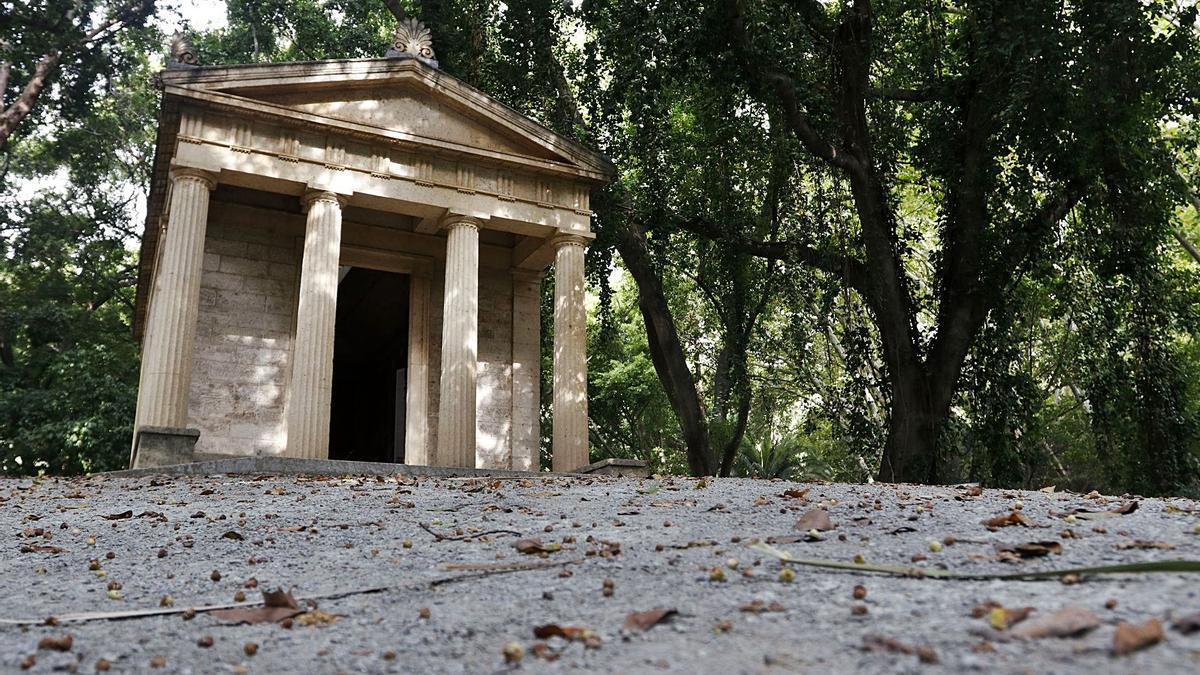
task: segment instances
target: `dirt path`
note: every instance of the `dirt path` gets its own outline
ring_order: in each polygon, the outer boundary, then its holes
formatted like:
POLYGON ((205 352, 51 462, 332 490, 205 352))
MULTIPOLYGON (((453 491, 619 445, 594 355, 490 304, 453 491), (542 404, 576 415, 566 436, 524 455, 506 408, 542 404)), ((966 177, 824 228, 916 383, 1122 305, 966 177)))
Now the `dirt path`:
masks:
POLYGON ((102 659, 115 671, 190 672, 572 672, 997 672, 1180 673, 1200 671, 1200 630, 1189 635, 1172 624, 1200 611, 1200 574, 1169 573, 1084 577, 1079 582, 921 579, 798 567, 790 584, 779 561, 749 544, 780 535, 775 547, 798 557, 976 573, 1001 573, 1172 559, 1200 560, 1200 514, 1191 500, 1126 499, 946 487, 831 485, 738 480, 506 479, 397 479, 216 476, 207 478, 0 479, 0 621, 141 609, 156 610, 168 594, 175 610, 234 602, 238 592, 257 602, 263 589, 290 588, 299 599, 319 597, 318 608, 282 624, 231 625, 205 612, 30 626, 0 625, 0 670, 45 672, 74 667, 90 673, 102 659), (1153 618, 1162 624, 1161 642, 1114 657, 1114 635, 1122 622, 1142 626, 1153 618), (629 614, 658 608, 676 611, 646 630, 625 627, 629 614), (1031 638, 1013 634, 1093 625, 1080 636, 1031 638), (548 553, 520 553, 514 543, 537 537, 548 553), (808 526, 823 526, 813 509, 825 510, 833 528, 808 538, 808 526), (70 635, 70 649, 39 648, 40 640, 70 635), (989 625, 1016 618, 1025 606, 1035 609, 1006 631, 989 625), (981 522, 998 516, 1012 523, 991 530, 981 522), (535 627, 550 625, 555 637, 535 638, 535 627))

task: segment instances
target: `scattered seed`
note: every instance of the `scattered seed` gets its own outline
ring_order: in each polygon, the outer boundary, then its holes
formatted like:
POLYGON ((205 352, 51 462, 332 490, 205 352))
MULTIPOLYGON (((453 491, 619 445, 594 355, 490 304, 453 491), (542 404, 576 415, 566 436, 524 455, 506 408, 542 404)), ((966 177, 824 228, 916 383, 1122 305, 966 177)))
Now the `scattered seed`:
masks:
POLYGON ((855 616, 862 616, 868 614, 868 606, 861 604, 856 604, 851 607, 851 614, 855 616))
POLYGON ((522 659, 524 657, 525 651, 524 647, 518 642, 510 642, 503 646, 502 652, 506 663, 519 663, 522 659))
POLYGON ((430 608, 426 607, 419 608, 419 617, 422 619, 429 619, 431 616, 431 612, 430 608))
POLYGON ((217 570, 213 570, 210 576, 212 581, 216 582, 221 580, 221 573, 217 570))
POLYGON ((205 635, 198 639, 197 644, 199 647, 206 648, 212 647, 214 643, 214 638, 210 635, 205 635))
POLYGON ((867 595, 867 590, 865 586, 861 585, 856 585, 853 589, 852 595, 854 599, 859 600, 864 599, 867 595))
POLYGON ((246 600, 246 596, 243 591, 240 590, 234 593, 234 602, 243 602, 246 600))
POLYGON ((100 672, 105 672, 110 670, 111 665, 105 658, 101 658, 96 661, 95 667, 95 671, 100 672))
POLYGON ((244 653, 248 656, 254 656, 258 652, 259 646, 256 642, 246 642, 243 647, 244 653))
POLYGON ((780 570, 778 577, 779 581, 786 583, 792 583, 796 578, 796 573, 791 567, 785 567, 780 570))
POLYGON ((161 655, 155 655, 150 661, 150 668, 161 668, 165 667, 167 662, 165 657, 161 655))

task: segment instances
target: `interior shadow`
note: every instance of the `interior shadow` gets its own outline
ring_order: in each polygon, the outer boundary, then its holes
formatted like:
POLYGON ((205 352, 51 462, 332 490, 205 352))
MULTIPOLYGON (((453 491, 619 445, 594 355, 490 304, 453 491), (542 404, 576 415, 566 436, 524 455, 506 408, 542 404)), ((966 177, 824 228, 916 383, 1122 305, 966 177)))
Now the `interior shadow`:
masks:
POLYGON ((404 453, 409 287, 409 276, 363 268, 343 267, 338 289, 330 428, 330 459, 385 462, 403 462, 404 453))

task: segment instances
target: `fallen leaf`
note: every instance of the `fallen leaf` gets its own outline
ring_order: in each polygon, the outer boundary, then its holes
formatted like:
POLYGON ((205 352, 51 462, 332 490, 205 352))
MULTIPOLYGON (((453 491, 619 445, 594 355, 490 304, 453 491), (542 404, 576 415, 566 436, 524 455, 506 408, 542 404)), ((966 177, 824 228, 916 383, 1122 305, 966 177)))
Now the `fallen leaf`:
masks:
POLYGON ((58 637, 52 636, 43 638, 38 642, 38 650, 50 650, 66 652, 71 649, 73 642, 73 636, 68 634, 64 636, 58 637))
POLYGON ((561 626, 557 624, 547 624, 535 627, 533 631, 536 638, 543 639, 547 639, 553 637, 560 637, 569 641, 582 641, 595 636, 595 631, 581 626, 561 626))
POLYGON ((812 509, 801 516, 795 525, 795 529, 803 531, 817 530, 820 531, 826 531, 834 529, 834 527, 827 512, 822 509, 812 509))
POLYGON ((1035 525, 1030 519, 1018 511, 1012 511, 1011 513, 994 517, 984 521, 983 524, 990 529, 1015 525, 1020 525, 1026 527, 1031 527, 1035 525))
POLYGON ((996 606, 991 608, 987 615, 989 625, 998 630, 1005 630, 1022 621, 1035 611, 1035 607, 1007 608, 1000 606, 996 606))
POLYGON ((1155 549, 1162 550, 1170 550, 1176 547, 1172 544, 1165 542, 1136 539, 1124 541, 1117 544, 1117 548, 1121 550, 1139 549, 1140 550, 1151 550, 1155 549))
POLYGON ((786 498, 803 500, 807 500, 807 494, 810 492, 811 488, 807 488, 803 489, 790 489, 785 491, 781 496, 786 498))
POLYGON ((768 604, 765 601, 756 599, 740 607, 740 611, 744 612, 753 613, 782 612, 786 611, 784 606, 777 601, 773 601, 768 604))
POLYGON ((1051 553, 1058 555, 1062 553, 1062 546, 1059 542, 1053 541, 1034 541, 1016 544, 996 544, 995 547, 998 552, 1014 554, 1020 558, 1025 559, 1045 556, 1051 553))
POLYGON ((1200 612, 1196 612, 1176 619, 1172 622, 1172 627, 1176 630, 1184 634, 1191 634, 1200 631, 1200 612))
POLYGON ((884 651, 918 656, 919 660, 924 663, 934 664, 940 662, 933 648, 927 645, 908 645, 892 638, 888 638, 872 635, 864 635, 863 640, 863 649, 869 651, 884 651))
POLYGON ((273 591, 263 591, 263 607, 239 607, 213 611, 209 613, 216 618, 233 623, 273 623, 296 616, 303 612, 291 593, 280 588, 273 591))
POLYGON ((1089 610, 1079 607, 1067 606, 1051 614, 1042 616, 1023 624, 1012 631, 1012 635, 1025 638, 1066 637, 1071 637, 1081 635, 1099 626, 1101 622, 1098 616, 1089 610))
POLYGON ((647 611, 630 613, 625 620, 624 627, 627 630, 639 630, 644 631, 677 614, 677 610, 673 608, 655 608, 647 611))
POLYGON ((58 554, 65 553, 66 550, 58 546, 36 545, 23 545, 20 550, 24 553, 45 553, 58 554))
POLYGON ((123 512, 115 514, 107 515, 102 515, 101 518, 108 520, 119 520, 132 518, 133 514, 132 510, 123 512))
POLYGON ((1156 618, 1152 618, 1143 624, 1139 625, 1128 623, 1122 623, 1118 625, 1114 634, 1112 651, 1115 656, 1122 656, 1156 644, 1164 639, 1165 635, 1160 621, 1156 618))
POLYGON ((230 539, 232 540, 241 541, 245 539, 243 535, 233 530, 225 532, 222 536, 222 538, 230 539))
POLYGON ((1139 502, 1134 500, 1123 503, 1111 509, 1098 511, 1081 508, 1077 508, 1069 514, 1079 519, 1090 520, 1106 519, 1129 514, 1135 512, 1139 506, 1139 502))
POLYGON ((516 541, 513 545, 520 553, 527 554, 548 553, 561 550, 561 544, 554 542, 547 544, 543 544, 539 538, 529 538, 516 541))

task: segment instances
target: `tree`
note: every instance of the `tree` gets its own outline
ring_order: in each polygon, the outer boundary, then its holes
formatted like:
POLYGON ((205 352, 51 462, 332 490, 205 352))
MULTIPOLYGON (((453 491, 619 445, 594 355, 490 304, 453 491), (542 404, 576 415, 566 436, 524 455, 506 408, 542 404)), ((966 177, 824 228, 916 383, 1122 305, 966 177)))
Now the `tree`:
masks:
POLYGON ((155 0, 128 0, 109 2, 102 0, 42 0, 33 2, 0 2, 0 93, 0 147, 5 146, 10 136, 34 110, 61 71, 68 70, 56 102, 65 114, 78 114, 86 109, 93 96, 92 85, 110 69, 119 63, 120 55, 107 49, 124 29, 140 26, 155 10, 155 0))
MULTIPOLYGON (((747 108, 775 110, 797 144, 796 162, 809 174, 834 183, 852 206, 857 229, 846 243, 821 238, 818 228, 802 228, 776 240, 762 240, 704 208, 662 208, 682 203, 669 187, 646 182, 647 222, 690 231, 758 255, 806 265, 854 291, 869 314, 887 380, 890 416, 880 475, 889 480, 936 481, 946 472, 938 448, 968 355, 989 315, 1001 308, 1014 285, 1032 264, 1054 253, 1048 247, 1067 216, 1101 181, 1105 161, 1130 161, 1156 137, 1155 122, 1186 97, 1184 64, 1195 61, 1194 9, 1177 14, 1173 5, 1116 3, 978 2, 960 9, 926 2, 755 3, 728 0, 685 9, 673 5, 635 26, 636 11, 601 2, 614 24, 605 34, 634 33, 608 55, 630 61, 611 72, 631 75, 640 93, 621 82, 622 102, 643 135, 654 134, 666 104, 656 98, 699 83, 710 91, 738 88, 747 108), (931 233, 910 227, 898 211, 904 188, 915 184, 928 196, 937 228, 931 233), (932 256, 922 261, 916 248, 932 233, 932 256), (926 279, 913 269, 924 261, 933 271, 926 279), (668 50, 653 45, 664 34, 672 35, 668 50)), ((674 158, 654 157, 667 141, 642 142, 640 156, 657 169, 674 158)))

